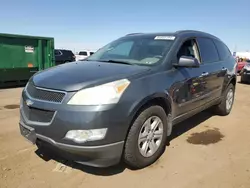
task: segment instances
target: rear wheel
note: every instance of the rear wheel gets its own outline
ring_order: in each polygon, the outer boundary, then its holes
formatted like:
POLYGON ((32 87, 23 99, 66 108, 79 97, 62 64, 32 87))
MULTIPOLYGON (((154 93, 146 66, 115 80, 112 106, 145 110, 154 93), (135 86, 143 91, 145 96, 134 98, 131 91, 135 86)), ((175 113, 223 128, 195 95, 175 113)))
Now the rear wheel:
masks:
POLYGON ((136 119, 133 124, 129 131, 125 145, 124 152, 124 159, 127 164, 132 168, 137 169, 145 167, 155 162, 161 155, 164 151, 167 137, 167 117, 165 112, 163 108, 159 106, 150 106, 150 107, 141 112, 136 119))
POLYGON ((229 85, 226 90, 222 97, 222 99, 221 103, 217 105, 214 107, 215 111, 218 115, 220 115, 224 116, 229 114, 230 113, 233 106, 234 100, 235 90, 235 86, 233 84, 229 84, 229 85))

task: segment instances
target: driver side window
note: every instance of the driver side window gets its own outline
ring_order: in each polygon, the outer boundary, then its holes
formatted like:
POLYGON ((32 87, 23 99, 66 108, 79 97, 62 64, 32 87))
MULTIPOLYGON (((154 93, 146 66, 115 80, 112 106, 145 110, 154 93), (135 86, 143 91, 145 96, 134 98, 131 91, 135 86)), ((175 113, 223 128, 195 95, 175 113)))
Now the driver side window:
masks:
POLYGON ((186 56, 195 58, 199 60, 199 62, 201 62, 200 59, 198 48, 196 41, 194 39, 188 40, 183 43, 177 54, 178 61, 181 56, 186 56))

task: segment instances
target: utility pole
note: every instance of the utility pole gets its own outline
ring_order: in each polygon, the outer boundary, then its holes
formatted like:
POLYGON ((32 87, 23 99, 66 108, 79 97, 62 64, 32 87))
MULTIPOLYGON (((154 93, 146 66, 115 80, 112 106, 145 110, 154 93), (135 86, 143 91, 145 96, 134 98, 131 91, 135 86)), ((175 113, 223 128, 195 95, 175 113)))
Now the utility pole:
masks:
POLYGON ((235 43, 234 52, 237 52, 237 45, 235 43))

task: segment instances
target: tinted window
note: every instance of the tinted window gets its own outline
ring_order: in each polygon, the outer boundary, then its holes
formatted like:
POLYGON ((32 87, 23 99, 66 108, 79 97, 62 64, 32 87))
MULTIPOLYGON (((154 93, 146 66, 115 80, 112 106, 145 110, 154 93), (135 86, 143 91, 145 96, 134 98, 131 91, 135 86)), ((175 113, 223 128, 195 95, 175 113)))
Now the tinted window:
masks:
POLYGON ((214 40, 214 42, 218 50, 219 55, 221 60, 227 59, 228 57, 232 56, 230 51, 229 50, 227 46, 220 41, 216 40, 214 40))
POLYGON ((87 52, 86 51, 83 51, 79 52, 79 55, 87 56, 87 52))
POLYGON ((60 50, 54 50, 54 55, 57 56, 61 55, 62 53, 61 54, 60 50))
POLYGON ((74 56, 73 52, 69 50, 65 50, 65 52, 67 55, 71 55, 74 56))
POLYGON ((117 40, 112 42, 100 49, 87 59, 89 60, 98 61, 106 61, 113 60, 127 62, 131 64, 149 65, 162 62, 165 56, 169 51, 173 42, 173 40, 164 39, 158 38, 155 36, 135 36, 131 37, 129 36, 127 37, 123 37, 117 40))
POLYGON ((201 55, 202 63, 210 63, 219 61, 219 56, 216 48, 215 45, 211 39, 205 38, 198 38, 197 40, 199 45, 200 55, 201 55))
POLYGON ((94 54, 94 52, 90 52, 90 55, 94 54))
POLYGON ((187 56, 191 57, 196 58, 199 60, 200 60, 199 54, 197 49, 197 45, 195 40, 188 40, 184 42, 181 47, 177 54, 177 56, 178 60, 181 56, 187 56))

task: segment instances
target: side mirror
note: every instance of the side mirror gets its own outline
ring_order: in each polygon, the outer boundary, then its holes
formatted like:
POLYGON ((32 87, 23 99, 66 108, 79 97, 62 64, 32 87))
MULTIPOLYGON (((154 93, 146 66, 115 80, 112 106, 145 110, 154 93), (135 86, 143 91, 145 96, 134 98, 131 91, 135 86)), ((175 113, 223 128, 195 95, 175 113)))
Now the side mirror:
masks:
POLYGON ((181 56, 179 60, 178 64, 174 64, 175 67, 181 67, 194 68, 198 68, 200 65, 199 61, 198 60, 198 59, 192 57, 186 56, 181 56))

